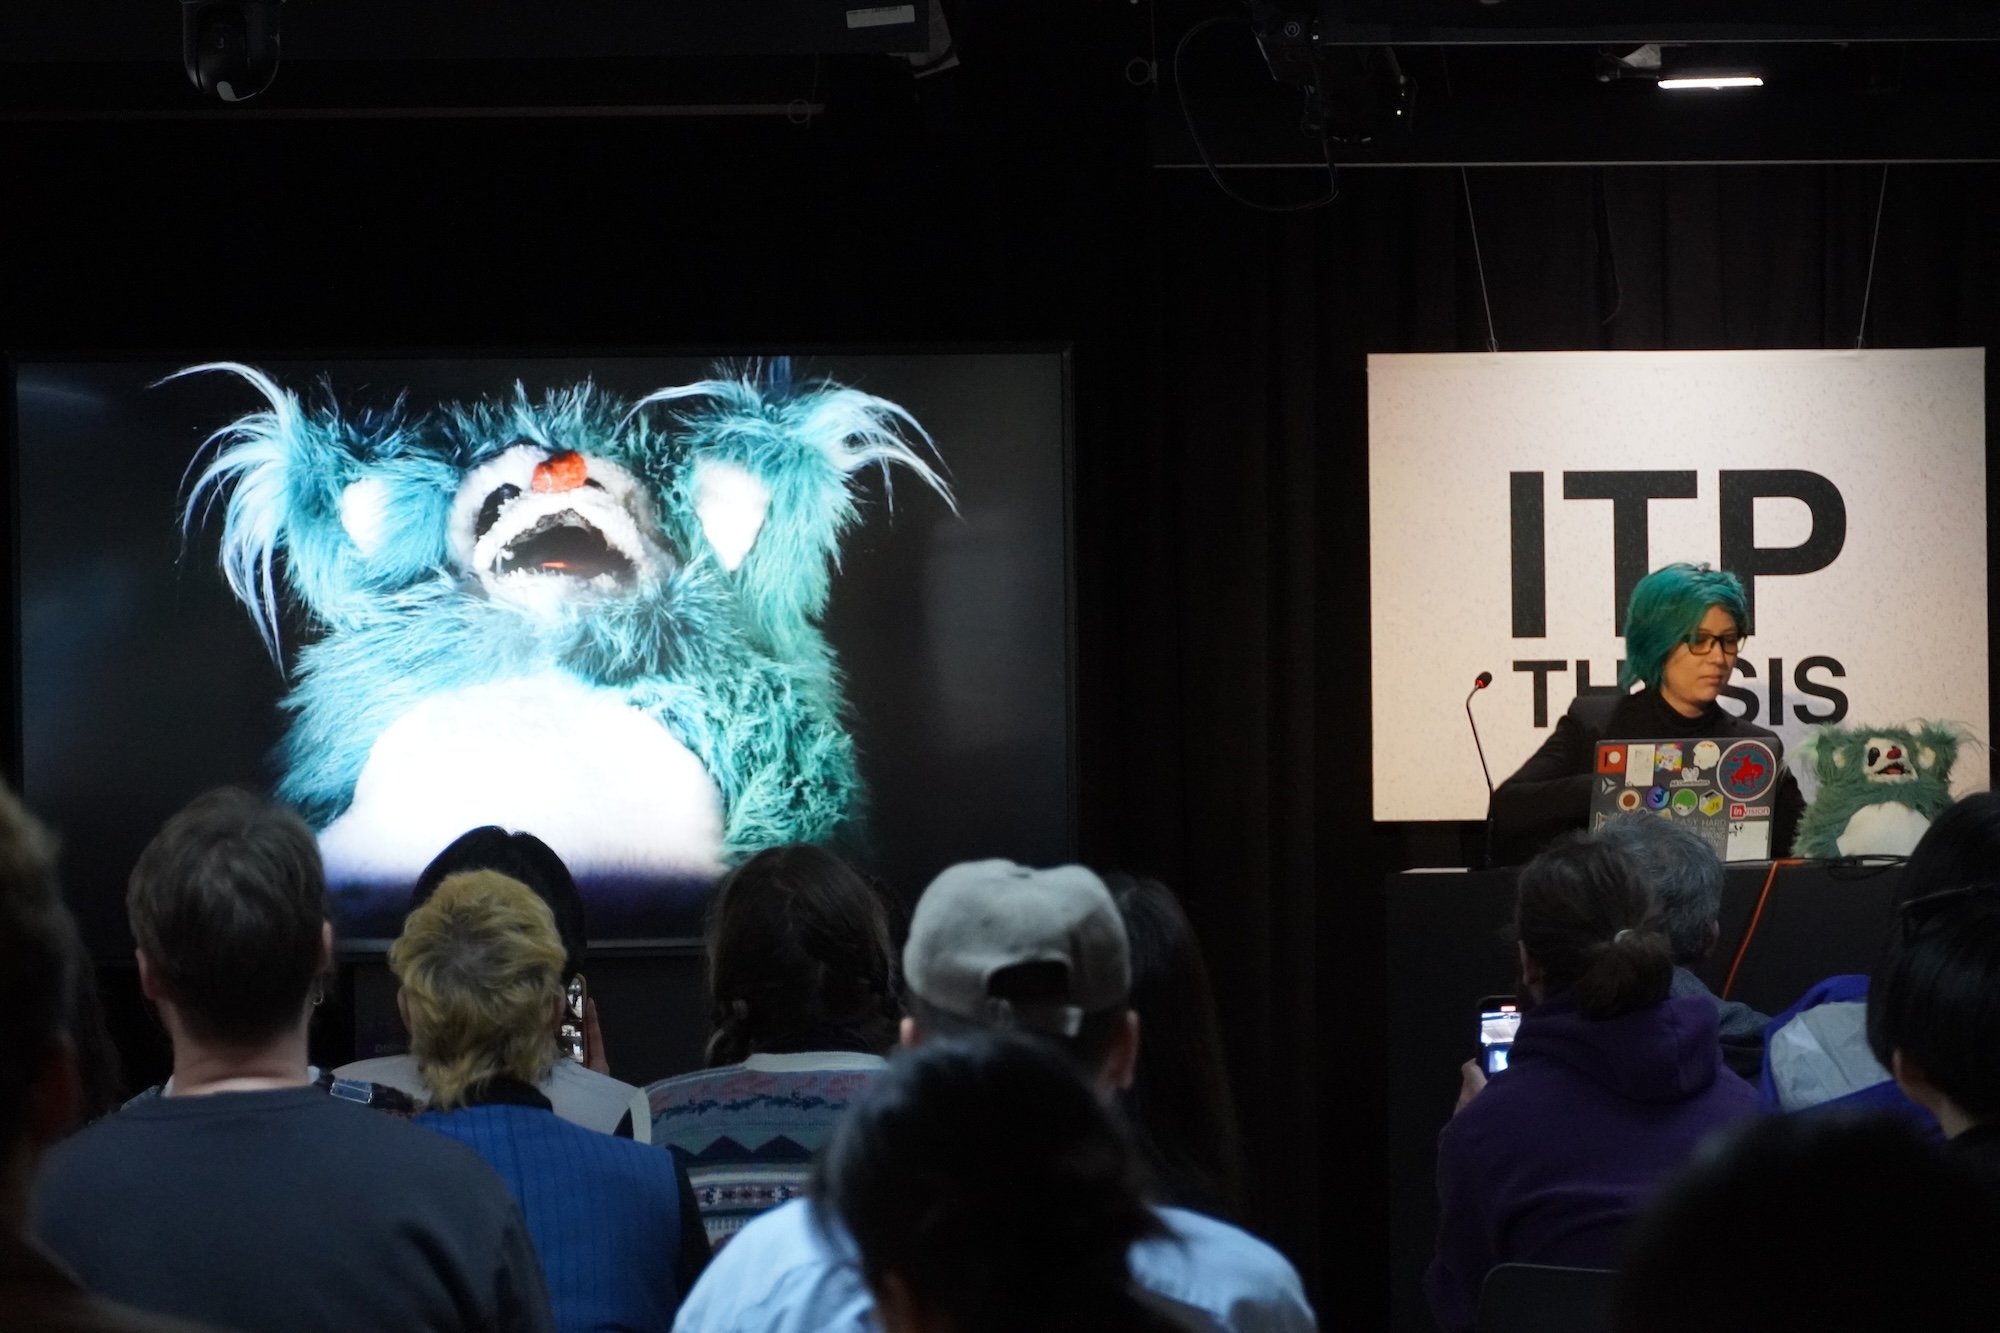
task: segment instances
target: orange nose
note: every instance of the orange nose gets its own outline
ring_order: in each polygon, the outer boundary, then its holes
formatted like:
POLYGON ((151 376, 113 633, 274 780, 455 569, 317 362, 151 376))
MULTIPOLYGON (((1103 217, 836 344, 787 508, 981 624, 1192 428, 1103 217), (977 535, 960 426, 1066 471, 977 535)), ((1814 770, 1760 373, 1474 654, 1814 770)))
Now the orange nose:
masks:
POLYGON ((578 453, 571 451, 558 454, 538 464, 533 473, 531 484, 532 490, 539 493, 560 493, 576 489, 584 485, 587 479, 587 467, 585 459, 578 453))

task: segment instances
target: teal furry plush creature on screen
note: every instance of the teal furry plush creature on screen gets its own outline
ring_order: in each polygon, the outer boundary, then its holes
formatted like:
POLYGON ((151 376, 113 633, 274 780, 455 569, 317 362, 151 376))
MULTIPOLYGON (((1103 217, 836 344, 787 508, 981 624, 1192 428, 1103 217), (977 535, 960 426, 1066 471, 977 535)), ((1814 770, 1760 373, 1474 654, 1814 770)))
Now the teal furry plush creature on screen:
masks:
POLYGON ((1908 855, 1930 825, 1952 802, 1950 784, 1961 741, 1956 729, 1936 723, 1920 722, 1908 727, 1844 728, 1820 727, 1809 731, 1795 753, 1812 767, 1818 782, 1817 794, 1803 816, 1794 844, 1794 855, 1822 859, 1869 854, 1908 855))
POLYGON ((747 854, 778 843, 827 840, 854 817, 862 794, 835 657, 819 628, 842 535, 858 521, 856 473, 900 464, 951 502, 922 428, 895 403, 830 383, 794 386, 782 360, 624 401, 585 382, 534 399, 527 393, 422 411, 343 412, 330 393, 314 408, 255 368, 228 362, 190 368, 236 374, 268 404, 222 428, 186 502, 189 525, 222 503, 221 569, 276 657, 288 611, 309 630, 293 656, 278 793, 314 824, 334 883, 406 884, 453 838, 486 823, 535 833, 580 874, 642 880, 708 878, 747 854))

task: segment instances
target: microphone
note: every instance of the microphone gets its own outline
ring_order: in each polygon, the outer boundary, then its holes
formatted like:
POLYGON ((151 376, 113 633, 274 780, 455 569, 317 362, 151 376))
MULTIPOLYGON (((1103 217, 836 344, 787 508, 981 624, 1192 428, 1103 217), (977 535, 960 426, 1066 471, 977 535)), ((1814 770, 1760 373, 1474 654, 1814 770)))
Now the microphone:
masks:
POLYGON ((1478 693, 1491 685, 1493 678, 1491 671, 1482 671, 1476 678, 1472 689, 1466 697, 1464 707, 1489 793, 1489 809, 1486 821, 1484 859, 1487 869, 1492 866, 1491 841, 1492 807, 1494 788, 1471 706, 1472 700, 1478 693))
POLYGON ((1476 678, 1472 689, 1468 694, 1465 701, 1465 710, 1480 760, 1490 798, 1493 791, 1493 786, 1471 706, 1472 699, 1480 692, 1491 685, 1493 678, 1491 671, 1482 671, 1476 678))

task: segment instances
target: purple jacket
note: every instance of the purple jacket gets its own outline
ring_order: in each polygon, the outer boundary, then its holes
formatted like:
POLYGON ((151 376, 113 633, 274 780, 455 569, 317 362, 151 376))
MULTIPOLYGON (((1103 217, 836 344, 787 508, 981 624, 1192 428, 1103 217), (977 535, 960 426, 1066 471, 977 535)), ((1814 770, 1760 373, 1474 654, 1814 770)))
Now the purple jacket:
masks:
POLYGON ((1566 996, 1556 996, 1524 1016, 1506 1068, 1440 1134, 1436 1174, 1441 1206, 1437 1254, 1426 1275, 1427 1294, 1438 1325, 1449 1333, 1473 1328, 1480 1286, 1489 1268, 1506 1261, 1603 1268, 1614 1267, 1625 1227, 1709 1133, 1755 1112, 1757 1091, 1721 1063, 1716 1002, 1707 997, 1671 998, 1649 1009, 1610 1020, 1585 1020, 1566 996))

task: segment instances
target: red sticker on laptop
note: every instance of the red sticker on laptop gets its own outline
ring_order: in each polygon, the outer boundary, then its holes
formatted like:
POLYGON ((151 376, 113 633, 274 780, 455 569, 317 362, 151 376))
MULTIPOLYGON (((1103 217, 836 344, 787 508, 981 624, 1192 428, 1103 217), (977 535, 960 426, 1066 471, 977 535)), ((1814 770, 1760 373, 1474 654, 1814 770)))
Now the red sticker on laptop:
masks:
POLYGON ((1760 740, 1742 740, 1733 744, 1723 753, 1717 775, 1719 785, 1732 801, 1747 803, 1761 796, 1775 784, 1779 769, 1775 753, 1769 744, 1760 740))

